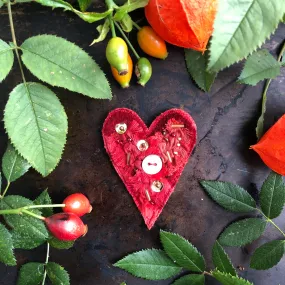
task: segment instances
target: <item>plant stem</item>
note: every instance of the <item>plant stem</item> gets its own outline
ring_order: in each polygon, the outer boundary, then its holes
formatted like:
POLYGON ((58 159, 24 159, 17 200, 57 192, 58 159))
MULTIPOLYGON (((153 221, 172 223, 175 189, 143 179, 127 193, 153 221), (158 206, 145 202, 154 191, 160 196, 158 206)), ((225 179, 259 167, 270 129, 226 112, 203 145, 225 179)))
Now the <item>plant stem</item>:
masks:
MULTIPOLYGON (((263 133, 263 128, 264 116, 266 112, 267 93, 268 90, 272 79, 268 79, 266 82, 263 93, 262 94, 262 109, 261 114, 258 120, 258 124, 260 123, 262 127, 261 128, 260 132, 258 133, 257 134, 258 139, 260 139, 263 133)), ((283 54, 285 51, 285 41, 278 56, 277 61, 280 62, 283 54)))
POLYGON ((268 217, 267 221, 271 223, 276 229, 280 231, 280 232, 285 238, 285 233, 270 219, 268 217))
POLYGON ((1 197, 1 199, 3 199, 5 195, 8 190, 10 185, 10 181, 8 181, 7 185, 1 197))
POLYGON ((205 275, 212 276, 212 274, 206 271, 204 271, 203 274, 205 275))
POLYGON ((285 233, 278 227, 280 226, 278 226, 269 218, 259 209, 257 209, 265 218, 267 222, 271 223, 285 238, 285 233))
POLYGON ((105 0, 105 3, 109 10, 113 10, 114 8, 118 8, 118 7, 114 2, 113 0, 105 0))
POLYGON ((35 205, 25 206, 24 209, 28 209, 41 208, 50 208, 61 207, 65 207, 65 204, 51 204, 47 205, 35 205))
POLYGON ((133 46, 130 42, 129 40, 123 31, 120 26, 117 22, 114 22, 116 26, 120 32, 127 43, 133 52, 137 59, 140 59, 140 57, 136 51, 133 46))
POLYGON ((9 20, 11 32, 13 42, 15 46, 15 51, 16 55, 19 65, 23 81, 25 84, 26 86, 26 81, 24 73, 22 64, 18 50, 18 47, 15 32, 13 20, 11 5, 11 3, 9 0, 7 3, 8 12, 9 16, 9 20))
POLYGON ((25 209, 23 209, 22 212, 35 218, 42 219, 40 220, 45 220, 45 217, 43 217, 39 215, 33 213, 25 209))
POLYGON ((140 30, 142 28, 134 21, 132 21, 133 24, 136 29, 140 30))
MULTIPOLYGON (((48 242, 47 245, 47 249, 46 258, 45 265, 47 265, 49 260, 49 258, 50 246, 48 242)), ((43 278, 42 285, 46 284, 45 283, 47 273, 46 269, 45 269, 43 278)))
POLYGON ((109 16, 108 16, 110 24, 112 35, 113 38, 116 37, 116 33, 114 25, 114 22, 111 15, 109 16))
POLYGON ((44 220, 45 218, 36 214, 33 213, 28 210, 28 209, 45 208, 66 207, 65 206, 65 204, 52 204, 48 205, 31 205, 15 209, 0 210, 0 215, 11 214, 20 214, 24 213, 39 219, 44 220))

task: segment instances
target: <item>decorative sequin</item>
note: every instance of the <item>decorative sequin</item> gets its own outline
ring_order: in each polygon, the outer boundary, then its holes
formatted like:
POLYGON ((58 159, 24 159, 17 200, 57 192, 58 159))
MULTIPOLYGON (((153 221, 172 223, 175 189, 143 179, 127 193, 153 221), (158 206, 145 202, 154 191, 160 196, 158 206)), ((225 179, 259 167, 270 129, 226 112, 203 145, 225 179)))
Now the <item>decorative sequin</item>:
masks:
POLYGON ((161 192, 163 188, 163 183, 157 180, 155 181, 153 181, 151 186, 151 190, 158 193, 159 192, 161 192))
POLYGON ((120 124, 116 124, 115 129, 118 134, 124 134, 127 130, 127 125, 124 123, 118 123, 120 124))

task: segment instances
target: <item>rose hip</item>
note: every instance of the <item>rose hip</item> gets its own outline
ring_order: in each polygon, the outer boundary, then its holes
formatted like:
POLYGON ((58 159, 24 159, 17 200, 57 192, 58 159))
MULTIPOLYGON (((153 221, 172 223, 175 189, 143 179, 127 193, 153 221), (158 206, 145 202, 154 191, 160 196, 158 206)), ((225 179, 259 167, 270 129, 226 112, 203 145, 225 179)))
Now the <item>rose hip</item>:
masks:
POLYGON ((80 237, 86 234, 88 230, 87 225, 84 225, 84 224, 80 218, 76 215, 72 213, 58 213, 46 218, 45 221, 47 227, 52 234, 54 236, 58 239, 64 241, 70 241, 75 240, 80 237))
POLYGON ((87 197, 84 195, 80 193, 77 193, 67 196, 63 202, 64 205, 65 203, 65 207, 63 207, 63 211, 67 213, 73 213, 80 217, 86 214, 86 213, 90 213, 92 211, 92 207, 87 197))

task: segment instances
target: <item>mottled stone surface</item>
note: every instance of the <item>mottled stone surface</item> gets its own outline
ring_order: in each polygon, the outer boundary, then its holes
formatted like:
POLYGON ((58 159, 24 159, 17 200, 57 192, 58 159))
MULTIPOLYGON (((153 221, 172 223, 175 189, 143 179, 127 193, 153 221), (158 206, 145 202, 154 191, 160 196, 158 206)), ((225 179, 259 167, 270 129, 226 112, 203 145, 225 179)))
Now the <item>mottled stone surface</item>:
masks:
MULTIPOLYGON (((48 187, 54 202, 61 202, 66 195, 79 191, 85 193, 91 200, 94 210, 92 214, 84 218, 89 227, 88 236, 77 241, 73 249, 61 251, 52 249, 50 259, 61 264, 69 271, 72 285, 118 285, 125 280, 128 285, 160 284, 170 284, 171 280, 156 282, 147 281, 135 278, 123 271, 112 267, 112 263, 129 253, 147 248, 160 247, 159 238, 159 229, 177 232, 188 239, 200 250, 205 257, 208 269, 212 269, 211 256, 211 248, 216 238, 226 225, 239 218, 239 215, 227 212, 213 202, 198 185, 199 179, 216 179, 230 181, 242 185, 255 197, 262 183, 269 171, 255 153, 248 149, 250 145, 256 142, 255 128, 260 108, 260 101, 263 84, 258 84, 255 88, 235 83, 242 67, 241 63, 219 73, 210 93, 202 93, 190 79, 186 71, 182 49, 169 46, 169 56, 166 61, 152 60, 154 74, 149 84, 144 88, 137 86, 133 78, 131 88, 122 91, 112 78, 104 53, 106 42, 89 47, 90 42, 97 36, 96 24, 90 25, 70 13, 42 7, 36 4, 27 4, 14 7, 15 27, 20 44, 29 36, 41 34, 55 34, 76 43, 88 52, 100 65, 110 80, 114 96, 112 101, 95 100, 58 88, 52 88, 59 97, 65 108, 69 119, 69 131, 67 143, 62 160, 54 172, 48 178, 43 178, 35 172, 31 171, 11 186, 10 193, 24 195, 33 199, 44 189, 48 187), (130 196, 114 170, 104 149, 101 134, 102 124, 109 111, 117 107, 127 107, 136 111, 149 124, 160 113, 170 108, 179 107, 190 113, 196 121, 198 128, 198 142, 192 157, 187 165, 173 194, 153 229, 148 231, 130 196)), ((266 271, 256 271, 249 269, 250 256, 256 247, 269 240, 281 238, 277 231, 269 226, 264 236, 251 245, 244 248, 227 249, 235 266, 240 265, 246 268, 240 275, 259 285, 284 284, 284 259, 273 269, 266 271)), ((267 129, 285 112, 285 74, 283 69, 283 74, 273 81, 268 94, 269 99, 266 120, 267 129)), ((15 62, 11 75, 0 86, 0 101, 1 119, 9 93, 21 80, 18 66, 15 62)), ((32 251, 16 250, 18 266, 29 261, 45 261, 45 245, 32 251)), ((0 264, 1 285, 16 284, 17 267, 7 267, 0 264)), ((276 33, 266 45, 275 55, 285 35, 285 25, 281 25, 276 33)), ((0 11, 0 38, 6 41, 11 41, 6 10, 3 7, 0 11)), ((0 155, 4 153, 7 141, 2 121, 0 127, 0 155)), ((285 213, 275 221, 281 228, 285 228, 285 213)), ((28 80, 39 81, 26 70, 25 71, 28 80)), ((213 279, 207 278, 207 284, 217 284, 213 279)), ((138 19, 142 18, 143 14, 137 14, 138 19)))

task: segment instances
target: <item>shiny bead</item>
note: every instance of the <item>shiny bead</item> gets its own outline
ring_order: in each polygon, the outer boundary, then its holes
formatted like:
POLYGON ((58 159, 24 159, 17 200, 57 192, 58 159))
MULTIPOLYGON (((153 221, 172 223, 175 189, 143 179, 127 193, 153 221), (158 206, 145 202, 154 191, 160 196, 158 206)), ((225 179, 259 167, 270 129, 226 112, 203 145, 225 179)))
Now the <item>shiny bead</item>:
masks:
POLYGON ((177 139, 180 141, 183 139, 180 137, 177 139))
POLYGON ((142 167, 143 171, 147 174, 152 175, 156 174, 160 172, 162 168, 162 162, 161 158, 157 155, 147 155, 149 156, 145 157, 142 163, 142 167))
POLYGON ((179 143, 176 145, 179 147, 182 145, 179 143))
POLYGON ((137 143, 137 148, 141 151, 146 151, 148 149, 149 145, 147 141, 143 140, 139 140, 137 143))
POLYGON ((153 181, 153 182, 151 186, 151 190, 158 193, 159 192, 161 192, 163 188, 163 183, 157 180, 158 181, 153 181))
POLYGON ((118 134, 124 134, 127 130, 127 125, 124 123, 118 123, 120 124, 116 124, 115 129, 118 134))

